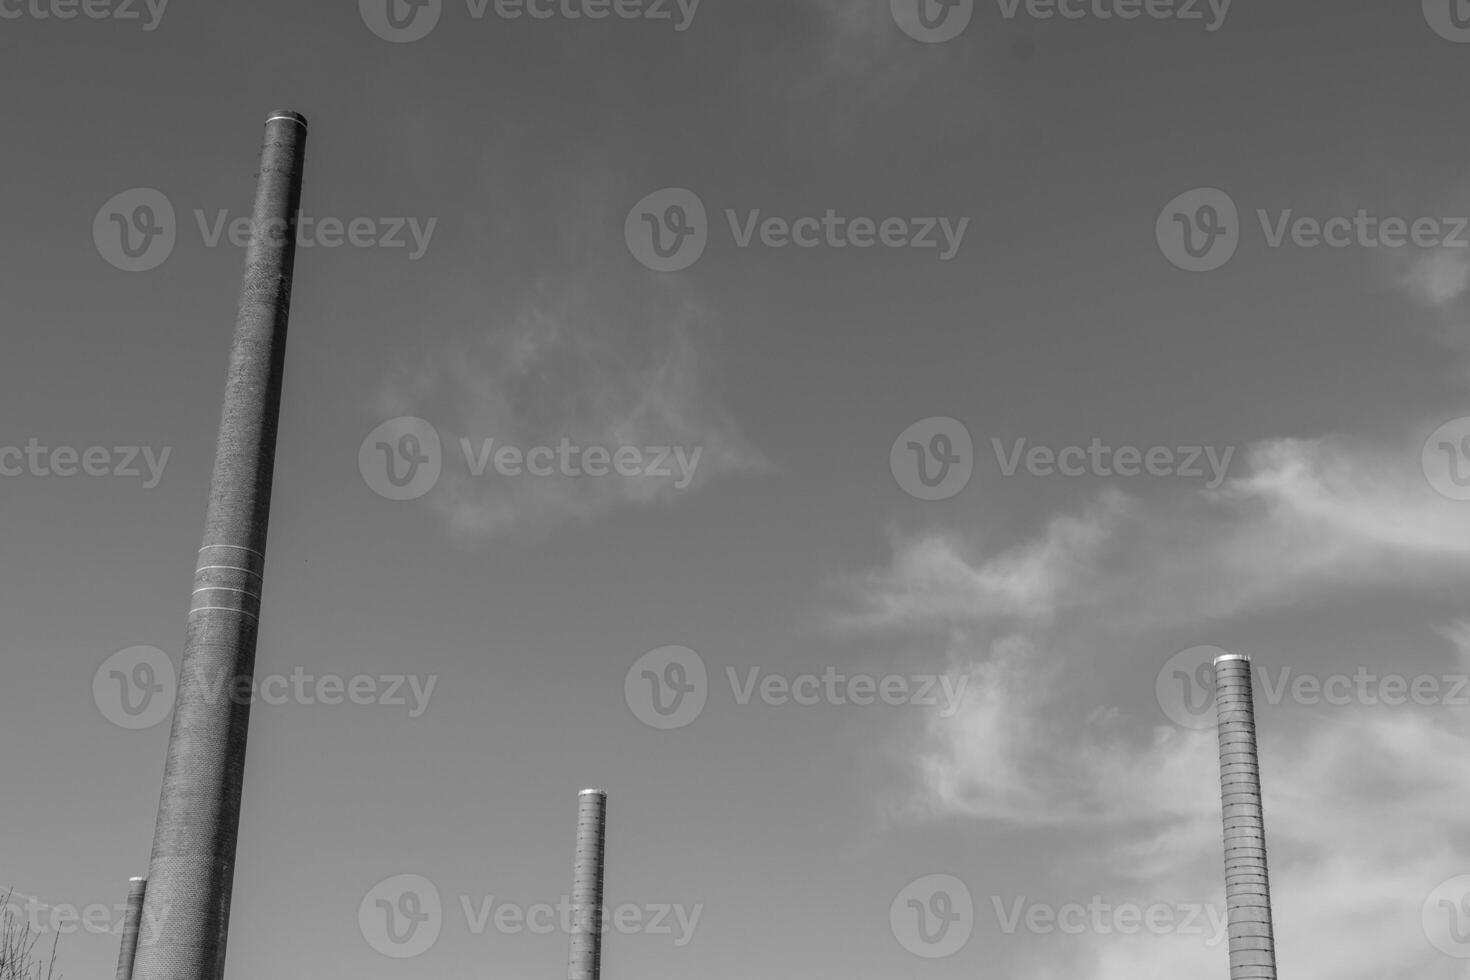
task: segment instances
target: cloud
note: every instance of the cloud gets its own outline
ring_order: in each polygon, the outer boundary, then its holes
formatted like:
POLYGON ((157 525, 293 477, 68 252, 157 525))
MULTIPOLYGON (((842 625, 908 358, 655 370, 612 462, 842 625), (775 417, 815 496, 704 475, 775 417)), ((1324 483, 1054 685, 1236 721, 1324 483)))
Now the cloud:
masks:
POLYGON ((1431 308, 1442 310, 1454 305, 1470 287, 1470 255, 1465 248, 1442 247, 1423 252, 1414 258, 1400 280, 1402 285, 1414 299, 1431 308))
POLYGON ((1250 608, 1279 608, 1314 590, 1341 583, 1409 582, 1470 561, 1470 508, 1437 494, 1423 477, 1418 444, 1387 451, 1334 439, 1281 439, 1257 443, 1244 455, 1246 474, 1229 479, 1219 490, 1144 499, 1109 490, 1079 513, 1054 518, 1034 540, 998 554, 982 555, 962 534, 932 533, 896 540, 891 565, 847 580, 858 603, 840 621, 870 628, 942 626, 952 622, 992 627, 1021 620, 1050 621, 1066 614, 1085 614, 1110 627, 1131 629, 1200 623, 1250 608))
POLYGON ((443 437, 445 466, 439 485, 428 498, 449 520, 455 532, 474 540, 518 530, 538 530, 569 519, 587 520, 624 506, 673 502, 726 474, 762 467, 761 456, 744 442, 713 392, 714 372, 707 355, 708 313, 684 289, 646 277, 630 280, 591 273, 542 282, 512 314, 486 322, 481 333, 440 344, 423 360, 400 371, 384 390, 381 409, 391 415, 416 415, 433 420, 443 437), (567 475, 507 477, 491 466, 477 477, 467 463, 460 440, 467 440, 478 455, 487 439, 528 452, 537 446, 632 447, 641 451, 677 446, 694 465, 686 486, 676 456, 663 465, 672 475, 567 475))
MULTIPOLYGON (((1160 634, 1289 608, 1295 602, 1347 589, 1463 586, 1470 575, 1470 511, 1432 493, 1419 469, 1418 446, 1382 449, 1335 439, 1280 439, 1251 446, 1243 473, 1219 488, 1150 501, 1111 491, 1077 514, 1054 518, 1030 542, 989 554, 961 534, 932 532, 897 541, 889 567, 847 580, 857 607, 841 619, 850 628, 929 631, 943 636, 952 677, 969 676, 969 699, 953 717, 932 716, 910 752, 911 791, 898 815, 909 820, 974 819, 1020 833, 1060 827, 1087 847, 1046 861, 1051 890, 1084 905, 1095 895, 1113 904, 1202 903, 1224 910, 1216 744, 1213 731, 1190 731, 1163 724, 1151 688, 1160 634), (1149 678, 1129 705, 1111 705, 1100 693, 1117 677, 1149 678)), ((1392 708, 1365 703, 1324 712, 1288 705, 1263 714, 1263 768, 1281 970, 1304 980, 1450 980, 1470 973, 1430 945, 1419 920, 1425 900, 1442 880, 1470 871, 1470 839, 1459 825, 1470 800, 1470 708, 1445 705, 1392 708)), ((1029 980, 1074 977, 1114 980, 1209 975, 1223 971, 1229 952, 1198 934, 1134 935, 1094 931, 1020 945, 1012 974, 1029 980)), ((1448 647, 1402 661, 1463 671, 1470 667, 1470 621, 1455 617, 1437 631, 1448 647)))

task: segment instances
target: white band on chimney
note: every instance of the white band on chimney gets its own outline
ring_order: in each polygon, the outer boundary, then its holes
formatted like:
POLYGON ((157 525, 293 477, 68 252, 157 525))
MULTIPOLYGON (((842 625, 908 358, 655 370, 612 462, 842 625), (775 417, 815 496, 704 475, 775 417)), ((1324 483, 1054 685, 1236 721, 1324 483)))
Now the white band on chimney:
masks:
POLYGON ((1213 663, 1218 664, 1222 662, 1236 660, 1249 662, 1251 658, 1248 654, 1232 653, 1227 653, 1216 657, 1213 663))

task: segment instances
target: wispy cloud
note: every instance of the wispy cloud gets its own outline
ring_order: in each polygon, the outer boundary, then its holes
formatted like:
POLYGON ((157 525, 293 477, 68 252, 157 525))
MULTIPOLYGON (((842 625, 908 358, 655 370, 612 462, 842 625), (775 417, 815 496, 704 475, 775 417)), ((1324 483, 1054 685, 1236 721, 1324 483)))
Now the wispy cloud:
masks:
POLYGON ((429 497, 460 533, 479 539, 515 530, 536 530, 567 519, 590 519, 622 506, 671 502, 728 473, 762 466, 760 455, 743 440, 713 392, 717 375, 706 354, 710 316, 685 289, 646 277, 619 277, 590 273, 543 282, 512 314, 461 333, 391 379, 382 399, 382 410, 395 415, 411 414, 433 419, 443 435, 446 462, 439 486, 429 497), (698 455, 691 482, 683 486, 675 475, 533 476, 474 475, 464 459, 461 439, 480 452, 486 439, 527 452, 537 446, 557 447, 563 439, 578 447, 637 448, 677 447, 698 455))
MULTIPOLYGON (((1110 492, 1079 514, 1054 519, 1030 543, 988 555, 961 534, 928 534, 898 541, 890 567, 848 581, 858 600, 847 626, 934 630, 944 636, 952 674, 970 677, 968 703, 951 718, 932 717, 911 752, 912 788, 902 815, 910 819, 971 818, 1021 830, 1062 826, 1087 836, 1087 856, 1048 863, 1047 875, 1081 903, 1098 894, 1119 902, 1207 901, 1223 910, 1215 734, 1162 726, 1150 689, 1129 706, 1111 706, 1097 697, 1099 675, 1153 677, 1160 631, 1261 613, 1336 587, 1399 586, 1470 575, 1470 511, 1432 493, 1419 470, 1417 447, 1375 448, 1324 439, 1269 441, 1250 449, 1247 472, 1218 490, 1151 502, 1110 492)), ((1470 848, 1457 825, 1470 800, 1470 771, 1454 762, 1470 751, 1470 711, 1443 706, 1392 711, 1363 707, 1272 715, 1263 762, 1277 909, 1278 950, 1283 971, 1310 980, 1465 977, 1463 967, 1432 948, 1419 923, 1421 907, 1436 884, 1470 869, 1470 848)), ((1191 935, 1087 934, 1068 942, 1027 946, 1019 976, 1039 980, 1072 975, 1111 980, 1207 975, 1222 969, 1228 951, 1191 935)), ((1439 632, 1454 650, 1429 655, 1465 670, 1470 624, 1453 618, 1439 632)))
POLYGON ((1448 308, 1460 300, 1470 286, 1470 249, 1442 247, 1422 252, 1412 261, 1400 281, 1411 296, 1424 305, 1441 310, 1448 308))
POLYGON ((1272 440, 1251 446, 1244 460, 1247 471, 1216 490, 1144 499, 1110 491, 1078 513, 1054 518, 1034 540, 1007 551, 986 554, 963 533, 934 533, 897 540, 891 566, 850 580, 858 605, 843 619, 850 624, 874 627, 941 626, 950 621, 993 627, 1012 619, 1046 620, 1081 611, 1111 625, 1132 629, 1204 622, 1250 608, 1277 608, 1312 590, 1343 582, 1406 581, 1434 574, 1445 564, 1470 563, 1470 509, 1435 493, 1422 474, 1418 444, 1382 449, 1326 438, 1272 440))

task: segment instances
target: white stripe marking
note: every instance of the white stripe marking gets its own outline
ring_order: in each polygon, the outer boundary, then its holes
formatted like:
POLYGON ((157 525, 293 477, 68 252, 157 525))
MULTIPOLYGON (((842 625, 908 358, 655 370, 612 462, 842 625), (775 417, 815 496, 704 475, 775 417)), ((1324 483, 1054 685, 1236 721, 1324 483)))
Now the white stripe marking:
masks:
POLYGON ((207 565, 196 568, 196 574, 199 572, 212 569, 226 569, 243 572, 256 576, 258 578, 262 578, 262 574, 251 569, 237 566, 219 565, 207 565))
POLYGON ((258 621, 259 617, 247 610, 231 607, 206 606, 202 607, 191 608, 190 614, 200 611, 228 611, 242 614, 258 621))

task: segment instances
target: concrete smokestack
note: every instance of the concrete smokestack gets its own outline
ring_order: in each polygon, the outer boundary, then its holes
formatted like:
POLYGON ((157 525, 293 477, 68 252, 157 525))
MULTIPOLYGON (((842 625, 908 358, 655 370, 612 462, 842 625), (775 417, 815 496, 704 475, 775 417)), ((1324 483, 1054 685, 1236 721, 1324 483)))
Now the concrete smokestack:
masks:
POLYGON ((143 908, 147 879, 140 877, 132 877, 130 881, 122 932, 120 952, 116 975, 116 980, 132 980, 136 947, 143 908))
POLYGON ((580 794, 572 897, 573 919, 570 946, 569 980, 599 980, 600 976, 606 816, 607 793, 596 789, 587 789, 580 794))
POLYGON ((1214 660, 1224 835, 1224 852, 1231 980, 1276 980, 1276 967, 1262 801, 1254 715, 1251 658, 1241 654, 1224 654, 1214 660))
POLYGON ((219 980, 223 977, 249 715, 249 698, 232 696, 233 684, 253 678, 273 472, 306 137, 305 117, 283 110, 267 118, 258 181, 203 538, 197 566, 134 969, 135 980, 219 980))

